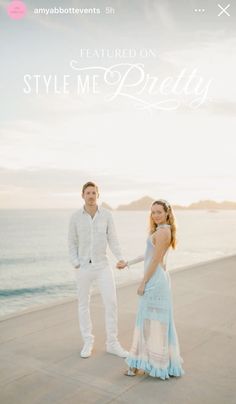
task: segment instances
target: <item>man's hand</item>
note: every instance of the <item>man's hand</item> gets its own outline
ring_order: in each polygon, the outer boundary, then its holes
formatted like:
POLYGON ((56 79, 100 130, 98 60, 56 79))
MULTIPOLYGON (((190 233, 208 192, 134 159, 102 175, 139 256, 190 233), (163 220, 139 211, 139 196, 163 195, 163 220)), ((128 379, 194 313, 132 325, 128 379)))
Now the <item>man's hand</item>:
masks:
POLYGON ((116 268, 120 270, 120 269, 124 269, 127 265, 127 262, 123 261, 125 260, 121 260, 117 262, 116 267, 116 268))
POLYGON ((145 287, 145 283, 146 282, 142 281, 139 286, 137 290, 137 294, 141 296, 144 295, 145 287))

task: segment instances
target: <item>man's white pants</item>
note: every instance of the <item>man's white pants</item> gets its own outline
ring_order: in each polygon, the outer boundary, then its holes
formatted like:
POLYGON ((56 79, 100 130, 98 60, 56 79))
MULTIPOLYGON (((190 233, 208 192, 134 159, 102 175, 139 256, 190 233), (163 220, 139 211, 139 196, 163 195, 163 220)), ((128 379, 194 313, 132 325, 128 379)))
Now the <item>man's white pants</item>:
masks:
POLYGON ((78 295, 78 308, 80 328, 81 334, 84 342, 94 342, 94 336, 92 333, 92 325, 90 313, 90 297, 92 284, 96 281, 102 297, 105 308, 105 317, 107 344, 111 344, 117 341, 117 299, 114 275, 111 269, 108 265, 102 267, 91 264, 88 266, 79 268, 76 272, 77 287, 78 295))

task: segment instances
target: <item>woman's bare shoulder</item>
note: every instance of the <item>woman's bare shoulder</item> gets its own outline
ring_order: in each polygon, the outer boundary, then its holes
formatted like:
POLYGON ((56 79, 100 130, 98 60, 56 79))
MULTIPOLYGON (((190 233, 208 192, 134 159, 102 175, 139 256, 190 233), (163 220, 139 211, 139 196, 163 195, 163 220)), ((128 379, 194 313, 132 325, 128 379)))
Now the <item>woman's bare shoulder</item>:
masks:
POLYGON ((162 227, 164 228, 160 227, 162 228, 157 228, 157 229, 152 235, 153 242, 154 244, 158 241, 168 241, 171 236, 171 232, 170 228, 166 227, 167 228, 162 227))

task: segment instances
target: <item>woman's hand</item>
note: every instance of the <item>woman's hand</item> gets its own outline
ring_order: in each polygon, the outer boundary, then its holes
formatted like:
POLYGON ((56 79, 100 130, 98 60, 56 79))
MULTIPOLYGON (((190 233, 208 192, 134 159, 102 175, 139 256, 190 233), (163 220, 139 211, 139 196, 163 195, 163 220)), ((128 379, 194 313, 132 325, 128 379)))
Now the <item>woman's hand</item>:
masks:
POLYGON ((146 282, 142 281, 139 286, 137 290, 137 294, 141 296, 144 295, 145 287, 145 283, 146 282))
POLYGON ((116 267, 118 269, 123 269, 127 266, 127 262, 126 262, 122 260, 121 260, 117 262, 116 267))

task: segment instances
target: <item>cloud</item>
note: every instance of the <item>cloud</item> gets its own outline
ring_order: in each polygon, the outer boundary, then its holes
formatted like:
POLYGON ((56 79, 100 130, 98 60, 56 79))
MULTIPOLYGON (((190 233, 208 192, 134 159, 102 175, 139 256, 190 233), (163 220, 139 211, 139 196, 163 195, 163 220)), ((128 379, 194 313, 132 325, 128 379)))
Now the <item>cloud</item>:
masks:
POLYGON ((100 200, 108 202, 114 207, 122 203, 127 203, 133 200, 138 199, 146 195, 168 199, 173 203, 189 203, 201 199, 206 199, 225 200, 223 199, 235 200, 236 196, 233 185, 236 181, 236 177, 233 174, 229 177, 223 176, 193 176, 189 181, 189 178, 179 178, 176 182, 172 181, 163 182, 142 178, 137 178, 129 176, 124 177, 109 174, 78 170, 42 169, 12 170, 0 168, 0 193, 2 200, 2 207, 10 206, 16 208, 22 205, 26 207, 34 206, 43 207, 70 207, 76 206, 76 201, 81 200, 81 188, 84 183, 91 180, 97 183, 100 189, 100 200))
MULTIPOLYGON (((98 184, 102 184, 102 189, 106 192, 122 192, 130 191, 131 187, 134 191, 140 190, 144 190, 146 185, 147 189, 158 185, 158 182, 147 181, 136 179, 118 177, 117 175, 99 174, 89 171, 78 170, 48 169, 39 169, 35 168, 29 169, 7 169, 2 167, 0 170, 0 180, 1 186, 5 188, 6 186, 17 187, 27 189, 31 189, 44 190, 52 192, 74 193, 78 189, 80 191, 82 184, 90 180, 97 182, 98 184)), ((159 186, 164 186, 160 182, 159 186)))
POLYGON ((56 192, 62 189, 65 191, 70 191, 75 190, 83 179, 89 177, 89 173, 85 173, 81 171, 66 171, 62 170, 46 169, 26 169, 28 170, 20 169, 8 169, 0 168, 0 180, 1 186, 5 187, 9 185, 12 187, 18 187, 26 189, 35 190, 43 190, 52 192, 56 192))
POLYGON ((230 116, 236 118, 236 102, 232 102, 225 100, 227 101, 221 100, 223 101, 219 100, 218 101, 214 101, 210 102, 206 108, 209 112, 218 115, 223 115, 230 116))

